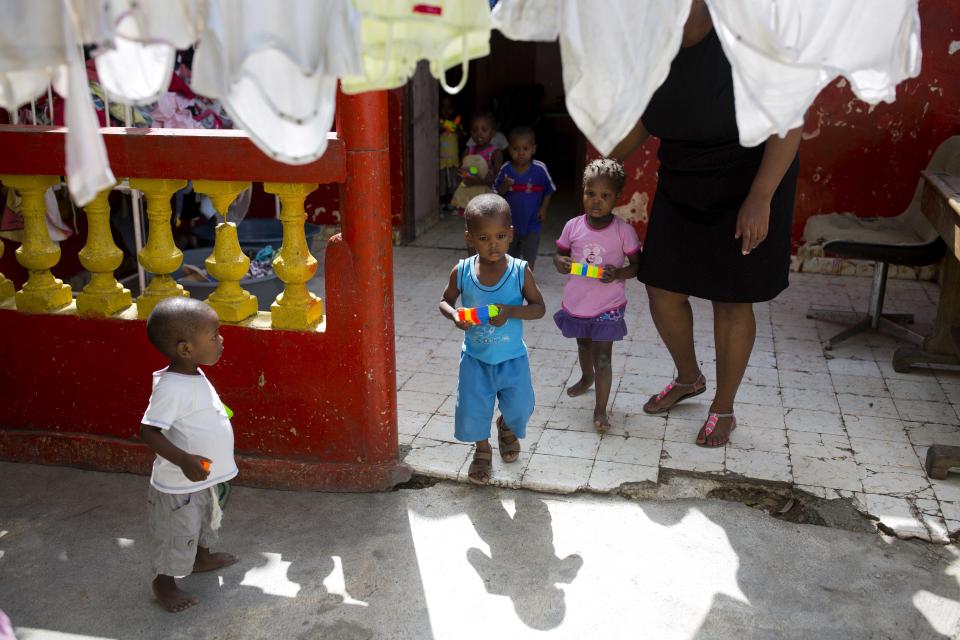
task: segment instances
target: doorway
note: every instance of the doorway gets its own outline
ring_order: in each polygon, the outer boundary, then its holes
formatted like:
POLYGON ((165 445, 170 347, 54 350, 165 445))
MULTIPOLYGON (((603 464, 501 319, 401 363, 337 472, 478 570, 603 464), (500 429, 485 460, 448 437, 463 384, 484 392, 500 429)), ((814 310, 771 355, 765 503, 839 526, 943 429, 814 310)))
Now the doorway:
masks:
MULTIPOLYGON (((512 128, 523 125, 533 128, 537 137, 537 159, 545 163, 557 187, 543 229, 540 246, 540 254, 552 255, 558 238, 566 221, 580 213, 580 181, 587 154, 586 141, 567 112, 565 107, 559 43, 512 41, 495 31, 491 35, 491 52, 489 56, 470 62, 468 82, 461 93, 453 97, 456 112, 467 129, 471 114, 487 110, 493 113, 498 122, 498 130, 507 135, 512 128)), ((418 225, 415 244, 422 246, 442 246, 446 248, 462 248, 462 225, 454 215, 454 220, 445 220, 428 231, 418 225)), ((440 92, 434 87, 427 87, 420 83, 410 83, 416 93, 409 102, 418 109, 408 122, 423 122, 422 113, 431 108, 432 122, 437 123, 440 92)), ((435 176, 438 172, 436 142, 432 146, 413 144, 412 174, 429 171, 435 176)), ((420 203, 413 203, 417 211, 408 210, 408 217, 427 222, 430 217, 439 219, 439 191, 431 201, 432 217, 424 213, 423 190, 418 188, 420 203)), ((460 81, 460 69, 452 69, 448 74, 448 83, 453 86, 460 81)), ((425 133, 421 125, 416 132, 421 137, 425 133)), ((505 150, 505 160, 510 158, 505 150)))

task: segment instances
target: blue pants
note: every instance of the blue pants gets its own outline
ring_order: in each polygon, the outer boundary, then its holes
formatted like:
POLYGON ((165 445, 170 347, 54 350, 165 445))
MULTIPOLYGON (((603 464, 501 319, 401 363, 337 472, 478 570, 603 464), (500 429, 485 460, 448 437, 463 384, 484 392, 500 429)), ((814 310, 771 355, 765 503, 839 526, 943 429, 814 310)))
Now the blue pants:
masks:
POLYGON ((494 365, 487 364, 463 352, 461 352, 455 421, 455 439, 465 442, 476 442, 488 439, 490 435, 495 401, 499 400, 499 407, 506 424, 519 439, 525 437, 526 425, 535 407, 535 398, 531 379, 529 361, 526 355, 494 365))

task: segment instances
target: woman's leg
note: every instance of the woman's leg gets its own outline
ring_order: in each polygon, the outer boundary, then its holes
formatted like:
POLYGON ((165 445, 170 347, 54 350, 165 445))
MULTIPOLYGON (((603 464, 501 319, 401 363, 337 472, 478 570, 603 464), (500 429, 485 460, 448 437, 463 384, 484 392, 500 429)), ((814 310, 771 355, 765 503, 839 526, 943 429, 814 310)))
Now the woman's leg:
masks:
POLYGON ((567 389, 568 396, 575 397, 583 394, 594 384, 594 371, 592 355, 592 340, 588 338, 582 339, 578 338, 577 341, 579 363, 582 373, 582 377, 578 382, 567 389))
MULTIPOLYGON (((695 351, 693 332, 693 318, 692 309, 687 295, 676 293, 646 285, 652 318, 660 336, 671 355, 677 370, 677 381, 682 384, 691 385, 699 379, 701 374, 695 351)), ((688 393, 690 388, 674 387, 661 399, 654 403, 654 409, 672 406, 682 396, 688 393)))
POLYGON ((607 429, 610 425, 607 415, 607 406, 612 384, 612 341, 594 341, 592 347, 592 365, 596 383, 595 399, 594 424, 595 428, 602 431, 607 429))
MULTIPOLYGON (((709 411, 715 413, 733 413, 735 398, 752 351, 756 333, 756 325, 752 305, 748 303, 727 303, 713 302, 717 386, 714 400, 709 411)), ((733 422, 731 418, 720 418, 715 429, 710 436, 704 437, 703 431, 698 435, 697 443, 718 446, 726 442, 733 422)))

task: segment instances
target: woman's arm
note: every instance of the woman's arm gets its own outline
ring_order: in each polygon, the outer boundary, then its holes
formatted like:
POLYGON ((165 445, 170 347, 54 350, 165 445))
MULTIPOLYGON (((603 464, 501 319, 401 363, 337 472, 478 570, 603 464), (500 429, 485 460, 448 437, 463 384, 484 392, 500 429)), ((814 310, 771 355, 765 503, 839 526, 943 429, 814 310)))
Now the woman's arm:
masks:
POLYGON ((633 129, 629 132, 625 138, 618 143, 608 156, 622 162, 644 143, 650 136, 641 120, 638 120, 633 129))
POLYGON ((742 238, 741 252, 746 255, 766 238, 769 226, 770 204, 773 196, 797 153, 801 140, 802 126, 790 131, 782 138, 776 135, 770 136, 767 140, 760 166, 752 183, 751 188, 739 211, 736 228, 735 238, 742 238))

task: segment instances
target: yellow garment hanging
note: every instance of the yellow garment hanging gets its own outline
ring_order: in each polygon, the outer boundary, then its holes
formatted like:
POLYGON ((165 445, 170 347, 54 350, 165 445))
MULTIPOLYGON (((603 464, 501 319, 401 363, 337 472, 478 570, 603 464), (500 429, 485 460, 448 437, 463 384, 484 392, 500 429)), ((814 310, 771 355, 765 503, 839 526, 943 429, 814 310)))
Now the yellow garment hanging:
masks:
POLYGON ((456 93, 465 85, 469 60, 488 55, 491 25, 488 0, 434 0, 427 2, 414 2, 407 0, 355 0, 355 5, 362 15, 362 60, 364 75, 341 78, 343 92, 349 94, 401 87, 414 73, 418 62, 423 59, 429 60, 431 73, 440 81, 449 93, 456 93), (462 66, 462 78, 458 87, 447 87, 444 72, 458 65, 462 66))

